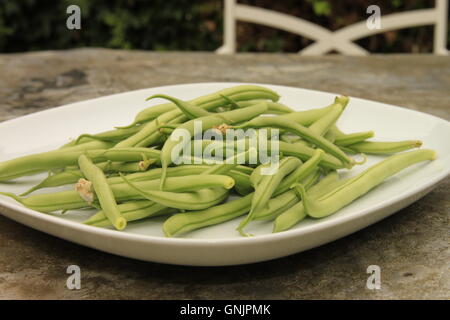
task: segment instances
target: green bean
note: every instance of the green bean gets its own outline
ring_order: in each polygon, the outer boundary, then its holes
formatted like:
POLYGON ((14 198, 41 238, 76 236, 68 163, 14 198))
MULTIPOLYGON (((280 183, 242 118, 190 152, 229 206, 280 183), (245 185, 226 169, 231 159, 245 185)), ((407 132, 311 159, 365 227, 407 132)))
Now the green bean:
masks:
POLYGON ((254 220, 266 221, 274 219, 274 232, 287 230, 307 216, 319 218, 332 214, 369 191, 386 179, 414 163, 434 159, 437 155, 431 150, 418 150, 399 154, 388 158, 354 177, 339 180, 336 170, 361 164, 346 154, 379 154, 390 154, 420 147, 422 143, 416 140, 389 142, 365 141, 374 135, 373 131, 345 134, 335 124, 348 104, 349 97, 337 96, 331 105, 322 108, 296 112, 278 102, 279 96, 272 90, 253 85, 244 85, 226 89, 188 101, 157 93, 147 99, 162 98, 171 102, 144 109, 138 113, 131 125, 95 134, 84 134, 56 150, 0 162, 0 182, 49 170, 50 176, 20 196, 5 191, 0 194, 11 197, 27 207, 44 213, 94 207, 98 209, 84 224, 100 227, 113 227, 119 230, 125 228, 128 222, 180 211, 165 221, 163 231, 167 237, 226 221, 247 214, 236 229, 242 236, 248 223, 254 220), (246 132, 245 136, 224 140, 227 129, 254 128, 256 141, 246 132), (25 196, 38 189, 73 184, 76 190, 25 196), (275 169, 276 163, 265 163, 263 156, 270 154, 281 159, 272 175, 265 175, 264 170, 275 169), (209 129, 215 129, 219 135, 199 140, 197 136, 192 140, 193 135, 209 129), (241 198, 224 203, 232 191, 236 191, 241 198), (146 171, 152 163, 160 167, 146 171), (224 159, 237 151, 244 153, 224 159), (238 165, 238 160, 245 160, 246 166, 238 165), (197 133, 199 127, 195 121, 200 121, 202 131, 197 133), (250 158, 256 153, 258 158, 250 158))
MULTIPOLYGON (((118 206, 119 207, 124 217, 128 221, 132 221, 141 219, 146 218, 152 216, 169 213, 172 209, 156 203, 150 201, 142 200, 144 201, 139 201, 129 202, 118 206)), ((222 174, 229 171, 234 168, 238 166, 237 163, 231 164, 223 164, 212 166, 206 170, 201 173, 202 175, 211 174, 222 174)), ((110 224, 104 215, 103 211, 99 211, 99 212, 84 222, 84 223, 93 225, 98 226, 109 226, 110 224)), ((123 181, 123 177, 119 178, 123 181)))
POLYGON ((253 220, 257 220, 262 221, 271 220, 294 205, 298 202, 298 197, 295 191, 290 190, 280 194, 270 199, 265 207, 258 211, 256 211, 252 219, 253 220))
MULTIPOLYGON (((336 139, 336 135, 334 131, 332 130, 328 130, 326 134, 324 135, 325 139, 329 140, 330 142, 334 143, 336 139)), ((341 145, 340 148, 344 151, 345 151, 342 147, 341 145)))
POLYGON ((193 119, 201 117, 210 115, 210 112, 209 112, 202 108, 190 103, 190 102, 175 98, 167 95, 161 94, 157 94, 148 98, 147 100, 156 98, 160 98, 165 99, 170 101, 177 106, 178 109, 182 111, 184 115, 190 119, 193 119))
POLYGON ((138 172, 147 171, 147 170, 150 166, 151 165, 157 161, 156 159, 145 159, 147 160, 142 160, 138 162, 113 162, 109 161, 104 164, 104 167, 102 164, 101 169, 105 172, 123 172, 127 173, 132 172, 138 172))
POLYGON ((82 139, 79 144, 77 144, 77 140, 72 140, 53 151, 57 151, 78 150, 99 149, 105 149, 114 146, 115 142, 107 141, 102 141, 97 139, 93 139, 88 137, 86 137, 82 139))
MULTIPOLYGON (((83 175, 91 182, 96 196, 106 217, 117 230, 123 230, 126 226, 127 220, 123 218, 115 199, 114 195, 106 180, 106 178, 102 170, 93 164, 91 160, 84 155, 80 155, 78 162, 83 175)), ((90 192, 90 189, 85 191, 90 192)))
POLYGON ((301 138, 299 136, 293 135, 289 133, 285 133, 287 134, 282 134, 280 137, 280 141, 288 143, 295 143, 301 141, 301 138))
POLYGON ((432 150, 425 149, 421 150, 416 150, 391 156, 366 170, 338 188, 317 199, 312 199, 306 192, 303 186, 299 185, 296 188, 302 197, 306 213, 310 216, 316 218, 321 218, 329 215, 339 210, 365 194, 391 176, 412 165, 422 161, 433 160, 436 158, 436 153, 432 150))
MULTIPOLYGON (((194 105, 201 106, 207 104, 214 105, 213 109, 225 104, 226 102, 221 95, 231 96, 236 100, 265 99, 264 98, 270 99, 277 102, 279 98, 278 94, 271 90, 263 87, 252 85, 242 85, 224 89, 212 94, 210 94, 188 101, 194 105)), ((138 113, 134 122, 130 126, 141 123, 143 123, 156 118, 165 113, 177 109, 173 103, 167 103, 162 105, 149 107, 138 113)))
POLYGON ((146 148, 131 147, 129 148, 114 148, 106 150, 89 150, 85 152, 87 156, 93 159, 104 159, 112 161, 123 162, 130 162, 150 159, 154 159, 156 164, 160 164, 160 151, 156 149, 146 148))
POLYGON ((250 155, 251 150, 247 151, 225 160, 224 163, 214 165, 202 172, 201 171, 201 175, 214 174, 226 174, 230 176, 235 182, 235 188, 238 193, 242 195, 248 194, 253 191, 250 181, 249 175, 242 172, 237 171, 237 170, 233 172, 232 169, 240 167, 246 168, 248 167, 240 166, 238 165, 240 157, 246 157, 250 155))
MULTIPOLYGON (((76 169, 65 170, 61 172, 50 175, 38 184, 34 186, 25 192, 20 195, 25 196, 37 190, 45 188, 56 187, 73 183, 76 183, 79 179, 84 177, 80 170, 76 169)), ((110 162, 96 163, 97 166, 105 172, 142 172, 146 171, 151 164, 157 160, 153 159, 150 159, 137 162, 124 163, 110 162)), ((108 181, 112 178, 108 178, 108 181)))
POLYGON ((308 177, 311 174, 316 171, 317 167, 321 160, 324 155, 323 150, 318 149, 314 152, 313 156, 300 166, 299 166, 289 175, 281 182, 279 186, 275 192, 275 196, 285 191, 290 189, 293 184, 308 177))
MULTIPOLYGON (((44 194, 39 194, 30 196, 26 198, 19 197, 14 194, 6 192, 0 192, 1 194, 12 198, 26 207, 45 213, 61 210, 65 210, 78 209, 88 207, 87 202, 81 197, 77 191, 73 190, 44 194)), ((198 175, 187 175, 179 177, 168 177, 166 180, 166 190, 174 192, 185 192, 194 191, 205 188, 210 188, 221 187, 225 188, 234 182, 231 177, 222 175, 209 175, 203 176, 201 180, 198 179, 198 175)), ((115 198, 119 202, 143 199, 141 195, 124 183, 110 185, 115 198)), ((157 190, 160 184, 160 179, 135 182, 136 186, 145 190, 157 190)), ((94 202, 96 200, 94 193, 94 202)))
MULTIPOLYGON (((230 111, 217 116, 213 115, 208 116, 189 121, 179 126, 179 130, 186 130, 192 137, 194 133, 195 121, 202 121, 202 130, 207 130, 224 123, 227 124, 232 124, 250 119, 266 111, 268 107, 264 104, 260 104, 242 109, 230 111)), ((161 189, 162 191, 167 168, 172 162, 172 151, 177 145, 182 147, 188 143, 187 141, 180 142, 175 139, 172 134, 164 145, 161 151, 161 163, 163 170, 161 178, 161 189)))
POLYGON ((273 114, 284 114, 288 113, 295 112, 294 110, 280 103, 271 101, 267 101, 259 99, 259 100, 240 101, 236 103, 239 108, 247 107, 256 104, 263 102, 264 102, 268 105, 268 109, 267 112, 273 114))
POLYGON ((335 126, 334 126, 329 130, 334 133, 335 137, 335 139, 334 143, 340 146, 346 146, 366 140, 373 137, 374 135, 374 131, 359 132, 347 134, 341 131, 335 126))
POLYGON ((333 103, 327 107, 307 110, 294 112, 279 116, 280 119, 292 121, 304 126, 309 126, 330 111, 335 103, 338 102, 345 108, 348 102, 348 97, 342 96, 341 97, 337 97, 333 103))
MULTIPOLYGON (((336 122, 342 113, 344 108, 340 103, 336 103, 331 106, 330 112, 328 112, 313 123, 311 125, 308 129, 312 132, 320 136, 324 136, 336 122)), ((303 145, 308 145, 307 141, 301 140, 294 143, 298 144, 303 145)), ((330 139, 325 139, 328 140, 330 139)))
MULTIPOLYGON (((135 221, 151 217, 154 217, 171 213, 175 212, 175 209, 165 207, 165 206, 146 200, 138 200, 136 201, 127 202, 123 204, 119 204, 119 210, 121 211, 122 215, 128 222, 135 221)), ((111 226, 110 222, 106 217, 103 211, 101 210, 82 223, 98 227, 107 227, 111 226)))
POLYGON ((296 169, 301 163, 301 161, 294 157, 281 158, 275 173, 268 175, 262 175, 261 170, 268 169, 268 165, 273 165, 273 162, 266 165, 262 165, 264 168, 260 170, 255 170, 249 180, 255 185, 255 191, 252 200, 250 212, 244 220, 242 220, 237 229, 241 235, 248 236, 243 230, 252 219, 255 213, 265 207, 275 191, 275 190, 281 182, 284 177, 296 169))
POLYGON ((387 142, 383 142, 369 141, 361 142, 349 145, 346 147, 354 152, 358 153, 373 154, 391 154, 408 150, 415 148, 420 148, 422 145, 422 141, 418 140, 404 140, 406 141, 387 142))
POLYGON ((188 210, 199 210, 207 208, 219 203, 226 199, 229 193, 230 192, 226 190, 231 188, 235 184, 231 184, 229 188, 205 188, 195 191, 182 193, 154 190, 143 190, 127 179, 122 174, 122 177, 126 183, 140 195, 144 198, 167 207, 188 210))
POLYGON ((67 148, 76 146, 79 144, 86 144, 84 143, 95 141, 95 140, 88 137, 84 137, 77 145, 77 139, 72 139, 68 142, 60 146, 57 150, 63 150, 67 148))
POLYGON ((341 104, 344 109, 346 108, 349 102, 349 97, 345 95, 342 95, 335 97, 335 101, 333 102, 341 104))
MULTIPOLYGON (((272 220, 299 202, 298 194, 293 190, 289 190, 282 193, 270 199, 267 206, 261 210, 256 212, 253 218, 253 220, 263 221, 272 220)), ((317 180, 320 176, 319 170, 316 170, 304 178, 300 179, 305 186, 307 191, 317 180)))
POLYGON ((72 183, 76 183, 79 179, 84 177, 80 170, 67 170, 62 172, 50 175, 38 184, 29 189, 19 196, 25 196, 31 193, 40 189, 60 186, 72 183))
MULTIPOLYGON (((185 213, 177 213, 166 220, 163 227, 164 234, 169 237, 195 230, 200 228, 225 222, 243 215, 250 210, 253 193, 251 193, 243 197, 200 211, 192 211, 185 213)), ((272 198, 274 199, 269 200, 268 206, 261 211, 256 213, 256 216, 270 216, 275 214, 271 210, 277 211, 284 206, 278 199, 272 198)), ((297 197, 291 189, 290 192, 291 196, 297 197)), ((278 193, 280 190, 278 187, 277 189, 278 193)))
POLYGON ((186 213, 179 213, 172 216, 165 221, 163 225, 163 231, 166 236, 171 237, 178 234, 184 233, 207 226, 218 224, 238 217, 248 212, 250 208, 251 200, 254 194, 252 193, 238 199, 227 202, 223 204, 199 211, 193 211, 186 213))
POLYGON ((247 151, 242 152, 230 157, 225 159, 221 162, 214 164, 209 168, 203 172, 202 171, 201 175, 214 174, 225 174, 237 167, 240 162, 245 162, 249 160, 250 154, 256 152, 256 148, 252 148, 247 151))
POLYGON ((295 112, 292 109, 280 103, 267 100, 255 99, 257 100, 239 101, 237 102, 230 98, 223 95, 220 95, 228 102, 229 102, 233 109, 243 108, 247 107, 264 102, 268 105, 267 113, 272 114, 284 114, 292 112, 295 112))
POLYGON ((73 150, 68 148, 61 150, 29 155, 0 163, 0 181, 7 180, 23 176, 58 168, 63 168, 68 166, 77 165, 79 155, 84 154, 95 162, 108 161, 106 160, 115 161, 128 162, 144 160, 141 165, 145 166, 151 162, 159 163, 160 150, 145 148, 130 148, 112 149, 106 150, 102 149, 96 150, 73 150))
MULTIPOLYGON (((299 201, 294 205, 289 208, 277 216, 274 222, 273 232, 280 232, 289 229, 296 224, 302 220, 306 217, 306 215, 302 201, 299 201)), ((317 198, 335 189, 346 182, 347 180, 340 180, 336 171, 333 171, 321 180, 308 191, 309 195, 314 198, 317 198)))
MULTIPOLYGON (((315 149, 307 146, 287 143, 282 141, 278 141, 278 146, 280 154, 287 156, 293 156, 298 158, 303 161, 305 161, 312 157, 315 151, 315 149)), ((227 149, 235 150, 239 147, 244 148, 246 151, 251 146, 250 139, 246 138, 244 139, 231 142, 225 142, 210 140, 202 140, 202 154, 205 155, 205 148, 209 146, 210 150, 216 150, 223 148, 221 153, 226 154, 227 149)), ((330 169, 337 169, 344 168, 344 166, 340 160, 329 154, 325 153, 322 158, 319 166, 330 169)), ((266 146, 267 152, 271 151, 271 142, 261 143, 266 146)), ((194 150, 194 146, 192 146, 191 150, 194 150)), ((260 151, 262 150, 260 147, 260 151)))
MULTIPOLYGON (((183 123, 188 119, 184 114, 178 115, 182 112, 179 110, 173 110, 173 112, 168 113, 156 119, 152 122, 148 123, 143 133, 138 133, 128 139, 123 141, 116 145, 116 147, 132 146, 141 147, 152 145, 156 142, 162 137, 162 132, 158 129, 166 124, 183 123)), ((224 113, 212 114, 222 118, 227 116, 224 113)), ((208 107, 204 109, 209 110, 208 107)))
POLYGON ((168 137, 169 136, 171 135, 175 128, 171 128, 170 126, 163 126, 159 128, 159 132, 164 135, 168 137))
POLYGON ((311 124, 309 128, 311 131, 319 135, 324 136, 329 130, 336 122, 342 113, 344 109, 344 107, 339 103, 335 103, 337 104, 332 105, 330 111, 311 124))
MULTIPOLYGON (((185 192, 194 191, 205 188, 210 188, 221 187, 227 189, 234 187, 234 180, 230 177, 226 175, 204 175, 200 180, 197 175, 185 175, 187 176, 170 177, 166 178, 168 183, 167 187, 167 191, 178 192, 185 192)), ((124 200, 141 198, 138 193, 127 184, 125 183, 121 183, 117 184, 112 184, 111 187, 116 195, 124 201, 124 200)), ((147 190, 157 190, 158 183, 160 183, 160 179, 156 179, 154 180, 132 182, 140 189, 147 190)))
POLYGON ((322 175, 322 170, 320 170, 317 166, 314 170, 302 179, 304 181, 303 184, 304 184, 306 189, 308 190, 308 189, 316 184, 319 180, 322 175))
POLYGON ((115 143, 106 141, 94 140, 88 142, 76 145, 66 147, 66 148, 61 149, 57 149, 49 152, 65 152, 84 151, 89 150, 104 149, 108 149, 114 146, 115 143))
MULTIPOLYGON (((153 121, 147 124, 145 128, 143 133, 138 133, 134 136, 121 142, 116 146, 121 147, 132 146, 141 147, 148 146, 154 144, 161 136, 161 132, 157 131, 160 124, 169 123, 182 123, 189 119, 186 116, 182 114, 180 110, 174 110, 162 115, 153 121)), ((251 91, 232 96, 236 99, 242 99, 244 100, 254 98, 256 94, 256 96, 263 98, 273 99, 272 93, 263 91, 259 92, 249 92, 251 91)), ((212 110, 216 108, 222 104, 215 102, 213 103, 200 106, 206 110, 212 110)), ((222 97, 220 101, 224 101, 222 97)))
MULTIPOLYGON (((182 165, 175 167, 169 167, 167 173, 168 177, 174 177, 179 176, 200 174, 204 172, 212 167, 211 165, 182 165)), ((128 174, 127 178, 134 182, 141 181, 151 180, 160 178, 162 172, 162 168, 155 168, 145 172, 139 172, 128 174)), ((250 175, 253 169, 242 165, 238 165, 230 170, 227 174, 232 176, 235 172, 250 175)), ((121 183, 124 181, 119 177, 112 177, 108 179, 108 184, 114 184, 121 183)))
POLYGON ((137 126, 125 129, 116 129, 103 132, 95 134, 81 134, 75 141, 75 145, 82 143, 82 140, 88 138, 94 140, 106 141, 113 142, 117 142, 126 138, 138 132, 142 127, 138 126, 137 126))
POLYGON ((161 133, 158 130, 159 126, 168 123, 173 120, 180 116, 180 110, 176 109, 165 113, 161 115, 155 119, 143 125, 143 127, 140 131, 126 139, 118 143, 115 147, 128 147, 143 146, 144 144, 149 145, 158 139, 161 133))
POLYGON ((278 117, 258 117, 240 126, 235 126, 235 128, 258 127, 273 127, 282 128, 288 131, 298 135, 309 142, 321 148, 327 152, 331 154, 342 161, 349 169, 356 163, 350 158, 340 149, 338 147, 321 136, 316 134, 309 129, 291 120, 285 119, 281 119, 282 115, 278 117))
MULTIPOLYGON (((78 158, 81 154, 87 154, 91 157, 95 158, 96 162, 109 159, 99 156, 106 151, 104 150, 93 150, 90 148, 99 146, 108 147, 112 146, 110 143, 98 141, 94 141, 89 143, 83 144, 73 147, 29 155, 5 161, 0 163, 0 181, 4 181, 53 169, 62 168, 77 164, 78 158)), ((159 151, 146 152, 154 155, 155 159, 159 157, 159 151)))
POLYGON ((53 151, 29 155, 14 159, 5 161, 0 164, 0 181, 4 181, 49 170, 57 168, 63 168, 66 166, 77 164, 78 157, 86 152, 83 150, 78 150, 76 151, 53 151))

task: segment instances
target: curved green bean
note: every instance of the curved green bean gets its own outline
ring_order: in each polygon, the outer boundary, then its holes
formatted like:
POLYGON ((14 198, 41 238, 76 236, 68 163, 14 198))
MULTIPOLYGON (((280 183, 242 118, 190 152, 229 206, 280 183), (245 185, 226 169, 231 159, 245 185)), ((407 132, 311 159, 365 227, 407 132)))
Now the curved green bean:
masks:
MULTIPOLYGON (((151 217, 154 217, 171 213, 175 212, 175 209, 165 207, 165 206, 146 200, 139 200, 127 202, 123 204, 119 204, 119 209, 121 212, 123 217, 129 222, 135 221, 151 217)), ((100 210, 95 214, 91 217, 82 223, 98 227, 108 227, 112 225, 107 218, 102 210, 100 210)))
MULTIPOLYGON (((12 198, 26 207, 45 213, 61 210, 68 210, 85 208, 89 206, 85 199, 82 198, 77 191, 73 190, 44 194, 38 194, 30 196, 26 198, 21 198, 14 194, 5 192, 0 192, 1 194, 12 198)), ((221 175, 204 175, 200 181, 197 174, 177 177, 168 177, 166 180, 166 191, 179 192, 185 192, 194 191, 205 188, 226 187, 234 183, 232 177, 221 175)), ((142 199, 141 195, 131 188, 125 183, 109 185, 117 202, 122 202, 142 199)), ((144 190, 157 190, 160 184, 160 178, 155 180, 135 182, 136 186, 144 190)), ((96 200, 94 193, 94 203, 96 200)))
POLYGON ((181 192, 174 192, 155 190, 144 190, 138 187, 123 176, 122 177, 125 182, 133 189, 144 198, 167 207, 186 210, 199 210, 207 208, 219 203, 226 199, 229 193, 228 189, 230 189, 234 184, 226 188, 204 188, 196 191, 180 193, 181 192))
MULTIPOLYGON (((160 150, 145 148, 139 148, 101 149, 85 149, 72 147, 64 149, 29 155, 14 159, 5 161, 0 163, 0 181, 4 181, 27 175, 64 167, 78 164, 78 157, 83 154, 87 155, 91 159, 95 162, 108 161, 106 160, 128 162, 152 159, 155 159, 158 164, 160 156, 160 150)), ((89 144, 87 143, 76 146, 79 147, 89 144)))
POLYGON ((97 140, 111 142, 117 142, 126 138, 138 132, 141 128, 140 126, 130 127, 132 128, 122 129, 116 129, 103 132, 95 134, 82 134, 75 140, 74 145, 77 145, 83 142, 82 140, 88 138, 92 140, 97 140))
POLYGON ((329 130, 332 131, 335 137, 334 143, 340 146, 347 146, 356 143, 364 141, 373 137, 374 135, 374 131, 359 132, 346 134, 341 131, 335 126, 334 126, 329 130))
POLYGON ((348 145, 347 148, 354 152, 358 153, 373 154, 391 154, 408 150, 415 148, 420 148, 422 145, 422 141, 418 140, 404 140, 406 141, 386 142, 366 141, 348 145))
MULTIPOLYGON (((292 144, 282 141, 278 141, 278 146, 280 154, 296 157, 303 161, 310 159, 314 155, 315 149, 311 148, 311 147, 299 144, 292 144)), ((250 140, 247 138, 233 142, 225 142, 210 140, 201 140, 202 152, 203 155, 205 150, 209 145, 210 150, 218 149, 222 148, 222 153, 225 154, 227 149, 236 150, 238 147, 247 150, 251 145, 250 140)), ((345 167, 341 161, 335 157, 325 152, 319 166, 329 169, 339 169, 345 167)), ((267 152, 271 152, 271 144, 269 140, 265 143, 261 143, 267 147, 267 152)), ((194 150, 195 145, 191 145, 191 150, 194 150)))
POLYGON ((201 117, 210 115, 210 112, 202 108, 190 103, 190 102, 175 98, 167 95, 161 94, 157 94, 152 96, 147 99, 148 100, 156 98, 160 98, 168 100, 175 104, 178 109, 182 111, 184 115, 188 117, 189 119, 193 119, 201 117))
MULTIPOLYGON (((339 103, 334 103, 336 104, 331 105, 330 111, 311 124, 312 125, 308 127, 310 131, 320 136, 324 136, 329 131, 331 127, 333 127, 345 108, 339 103)), ((297 145, 308 145, 307 141, 302 140, 293 143, 297 145)), ((331 140, 324 138, 329 141, 331 140)))
MULTIPOLYGON (((275 191, 275 190, 281 182, 284 177, 296 169, 301 163, 301 161, 293 157, 288 157, 280 160, 277 168, 275 172, 269 175, 262 175, 261 170, 256 169, 252 174, 250 181, 255 185, 255 191, 252 199, 250 212, 244 220, 242 220, 237 229, 241 235, 248 236, 243 230, 252 219, 255 213, 265 207, 275 191)), ((265 165, 261 165, 267 170, 269 165, 273 165, 272 163, 265 165)))
MULTIPOLYGON (((185 213, 177 213, 166 220, 163 226, 164 234, 169 237, 195 230, 201 228, 225 222, 243 215, 250 210, 253 193, 251 193, 243 197, 206 209, 198 211, 192 211, 185 213)), ((260 217, 262 219, 276 215, 287 204, 281 203, 280 198, 273 198, 269 200, 268 206, 259 212, 255 212, 255 219, 260 217)), ((283 191, 279 186, 274 194, 280 194, 284 192, 289 192, 291 197, 297 198, 294 191, 287 188, 283 191)), ((306 179, 301 182, 308 186, 312 180, 306 181, 306 179)))
MULTIPOLYGON (((306 217, 306 213, 304 209, 303 202, 299 201, 294 205, 283 212, 276 217, 274 224, 273 232, 279 232, 284 231, 289 229, 296 224, 301 221, 306 217)), ((315 199, 335 189, 346 182, 348 180, 340 180, 337 171, 332 171, 309 190, 308 194, 315 199)))
MULTIPOLYGON (((84 176, 92 183, 93 189, 98 200, 105 215, 109 220, 114 227, 118 230, 123 230, 126 226, 127 220, 123 218, 120 211, 113 193, 111 189, 106 180, 106 178, 102 170, 96 166, 92 162, 89 158, 84 155, 80 155, 78 162, 81 170, 84 176)), ((89 192, 91 190, 86 190, 89 192)))
MULTIPOLYGON (((260 86, 250 85, 242 85, 224 89, 212 94, 210 94, 188 101, 195 105, 200 106, 210 104, 212 109, 220 106, 226 104, 226 100, 222 96, 232 97, 236 101, 242 100, 261 99, 269 99, 274 101, 278 101, 279 97, 277 93, 269 89, 260 86)), ((162 105, 149 107, 138 113, 133 124, 129 125, 131 126, 149 121, 156 118, 165 113, 176 109, 175 105, 172 103, 167 103, 162 105)))
MULTIPOLYGON (((264 104, 257 105, 241 109, 225 112, 220 115, 212 115, 192 120, 180 125, 179 129, 188 132, 192 137, 194 133, 195 121, 201 121, 202 125, 202 130, 207 130, 225 123, 228 125, 240 122, 245 121, 265 112, 268 107, 264 104)), ((161 190, 163 189, 167 168, 172 162, 172 150, 177 146, 184 147, 182 146, 189 142, 183 141, 181 142, 172 135, 165 143, 161 151, 161 163, 163 170, 161 178, 161 190)))
POLYGON ((280 120, 281 116, 277 117, 258 117, 251 120, 244 124, 239 126, 235 126, 235 128, 260 127, 274 127, 281 128, 300 136, 304 139, 313 144, 321 148, 332 155, 339 159, 350 169, 355 163, 352 159, 347 156, 344 152, 335 145, 321 136, 313 132, 309 129, 291 120, 285 119, 281 119, 280 120))
POLYGON ((339 210, 363 195, 378 185, 386 179, 391 176, 412 165, 422 161, 433 160, 436 158, 436 152, 432 150, 425 149, 421 150, 416 150, 391 156, 371 167, 355 177, 351 179, 338 188, 315 200, 310 197, 306 192, 303 186, 299 185, 296 188, 301 195, 306 212, 310 216, 316 218, 321 218, 329 215, 339 210))
POLYGON ((309 126, 323 116, 329 112, 337 102, 341 104, 345 109, 348 102, 348 97, 344 96, 342 96, 335 98, 335 101, 330 105, 326 107, 294 112, 287 114, 278 116, 282 119, 293 121, 301 125, 305 126, 309 126))

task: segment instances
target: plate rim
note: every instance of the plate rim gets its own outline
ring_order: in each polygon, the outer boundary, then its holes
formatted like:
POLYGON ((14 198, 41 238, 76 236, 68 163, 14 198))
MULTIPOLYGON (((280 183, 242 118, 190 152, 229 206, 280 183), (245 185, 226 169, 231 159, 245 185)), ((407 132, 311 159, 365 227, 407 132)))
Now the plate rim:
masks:
MULTIPOLYGON (((201 239, 159 236, 130 233, 87 225, 52 215, 43 213, 24 207, 20 204, 6 201, 1 196, 0 205, 16 212, 63 227, 73 229, 79 232, 95 233, 101 236, 111 237, 120 240, 130 240, 161 245, 193 246, 200 247, 215 245, 251 244, 255 242, 267 242, 291 239, 304 235, 325 230, 363 217, 384 208, 424 191, 444 180, 450 173, 450 167, 444 167, 440 173, 424 181, 421 185, 398 194, 394 197, 358 211, 351 215, 344 215, 332 220, 325 220, 321 223, 310 225, 305 229, 292 229, 277 233, 262 234, 252 237, 201 239)), ((29 119, 46 113, 59 112, 66 108, 72 108, 77 105, 122 95, 137 93, 152 89, 169 89, 175 87, 205 85, 224 86, 243 85, 248 84, 284 88, 284 89, 309 91, 322 94, 333 95, 338 94, 331 92, 297 87, 266 83, 238 82, 195 82, 145 88, 117 93, 71 103, 28 114, 1 122, 0 129, 15 122, 29 119)), ((450 126, 450 122, 442 118, 424 112, 373 100, 349 96, 353 101, 357 100, 373 102, 398 109, 402 111, 415 113, 422 117, 429 117, 450 126)))

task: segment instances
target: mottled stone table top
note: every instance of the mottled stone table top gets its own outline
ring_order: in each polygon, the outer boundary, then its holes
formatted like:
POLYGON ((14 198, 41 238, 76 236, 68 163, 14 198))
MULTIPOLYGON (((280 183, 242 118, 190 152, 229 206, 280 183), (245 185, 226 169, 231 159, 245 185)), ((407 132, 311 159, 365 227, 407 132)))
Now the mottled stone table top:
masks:
MULTIPOLYGON (((394 215, 361 231, 329 244, 298 254, 272 261, 244 266, 207 268, 174 266, 143 262, 119 257, 89 249, 39 232, 0 216, 0 298, 39 299, 116 298, 135 299, 216 299, 450 299, 449 248, 450 179, 447 179, 430 194, 394 215), (73 264, 80 265, 82 274, 82 289, 69 291, 66 286, 66 267, 73 264), (380 290, 370 290, 366 288, 367 277, 366 268, 374 264, 381 266, 382 281, 380 290)), ((81 49, 77 50, 0 55, 0 121, 68 103, 135 89, 181 83, 225 81, 271 83, 341 93, 398 105, 432 114, 450 121, 450 57, 407 55, 356 57, 333 56, 319 57, 303 57, 293 54, 244 54, 233 56, 220 56, 210 53, 168 53, 119 51, 99 49, 81 49)))

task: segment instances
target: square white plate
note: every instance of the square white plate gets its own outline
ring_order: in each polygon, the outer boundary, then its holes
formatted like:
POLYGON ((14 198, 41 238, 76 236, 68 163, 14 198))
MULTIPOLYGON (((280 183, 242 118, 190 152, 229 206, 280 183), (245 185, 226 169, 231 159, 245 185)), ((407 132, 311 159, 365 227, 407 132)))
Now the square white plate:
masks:
MULTIPOLYGON (((272 222, 252 222, 247 231, 256 235, 245 239, 234 230, 241 218, 192 232, 178 238, 165 238, 161 230, 164 217, 130 223, 124 232, 88 226, 80 223, 95 211, 71 211, 63 215, 41 213, 25 208, 11 199, 0 196, 1 211, 5 216, 31 227, 64 239, 113 254, 149 261, 177 264, 206 266, 244 264, 277 258, 305 250, 334 240, 361 229, 401 209, 420 198, 430 191, 450 173, 450 123, 434 116, 406 109, 353 97, 337 125, 345 132, 375 130, 375 140, 388 140, 416 139, 424 141, 424 147, 437 150, 438 160, 418 164, 389 179, 363 197, 331 216, 318 220, 306 219, 289 231, 272 234, 272 222)), ((0 123, 0 162, 23 155, 54 149, 82 133, 94 133, 108 130, 115 126, 131 123, 137 112, 158 101, 144 102, 145 98, 153 94, 162 93, 185 99, 189 99, 242 83, 197 83, 144 89, 71 104, 0 123)), ((336 94, 282 86, 261 84, 278 92, 281 96, 280 102, 299 110, 321 107, 330 104, 336 94)), ((0 184, 0 191, 21 193, 44 178, 44 173, 0 184)), ((355 168, 342 175, 354 175, 384 157, 371 156, 366 164, 355 168)), ((49 189, 38 192, 51 192, 55 189, 49 189)))

